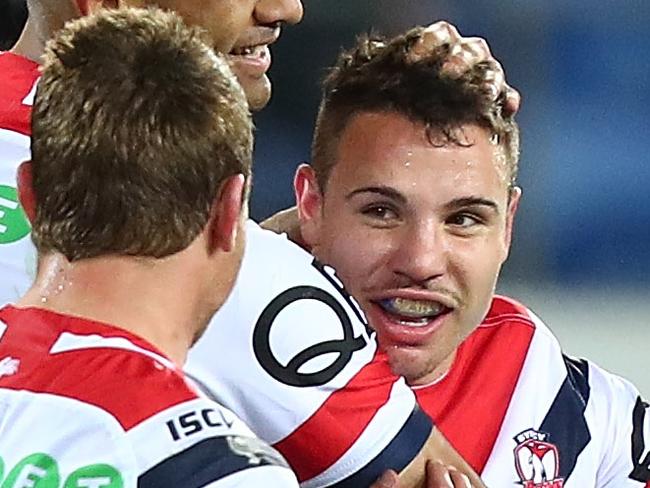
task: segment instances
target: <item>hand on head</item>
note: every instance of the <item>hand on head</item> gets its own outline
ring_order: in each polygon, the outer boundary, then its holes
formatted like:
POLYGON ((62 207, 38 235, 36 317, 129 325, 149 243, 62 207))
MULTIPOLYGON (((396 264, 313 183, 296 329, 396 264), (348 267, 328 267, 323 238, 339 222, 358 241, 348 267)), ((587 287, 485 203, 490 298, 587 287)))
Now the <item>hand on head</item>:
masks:
POLYGON ((411 62, 417 62, 442 48, 447 48, 448 56, 443 66, 443 70, 452 78, 460 77, 473 67, 480 64, 483 68, 483 87, 487 95, 494 100, 501 98, 503 102, 503 109, 506 115, 513 115, 519 110, 521 99, 520 93, 506 83, 504 70, 501 65, 493 56, 485 39, 478 37, 463 37, 454 26, 445 21, 438 21, 425 28, 410 49, 409 55, 411 62))

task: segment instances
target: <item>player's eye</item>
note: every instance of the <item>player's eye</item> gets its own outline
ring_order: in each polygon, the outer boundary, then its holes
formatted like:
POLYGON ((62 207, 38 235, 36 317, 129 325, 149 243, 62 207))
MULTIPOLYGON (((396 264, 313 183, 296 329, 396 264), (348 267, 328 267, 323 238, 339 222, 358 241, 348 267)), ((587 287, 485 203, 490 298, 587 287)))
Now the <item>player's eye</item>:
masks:
POLYGON ((377 203, 367 205, 361 208, 361 214, 365 217, 377 222, 388 223, 396 220, 400 217, 397 211, 393 206, 387 204, 377 203))
POLYGON ((479 225, 484 223, 483 219, 479 216, 470 213, 464 212, 460 212, 452 215, 447 219, 447 224, 456 227, 463 229, 468 229, 474 226, 479 225))

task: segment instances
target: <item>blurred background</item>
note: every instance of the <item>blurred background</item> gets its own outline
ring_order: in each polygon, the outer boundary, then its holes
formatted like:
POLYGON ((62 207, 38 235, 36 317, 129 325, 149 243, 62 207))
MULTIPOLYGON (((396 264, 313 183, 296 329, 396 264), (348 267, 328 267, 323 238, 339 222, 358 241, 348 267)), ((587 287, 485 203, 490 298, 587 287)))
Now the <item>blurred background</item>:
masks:
MULTIPOLYGON (((358 33, 373 31, 392 35, 411 26, 445 18, 455 24, 464 35, 484 36, 505 68, 509 82, 521 91, 524 102, 518 119, 523 133, 520 184, 525 192, 517 220, 512 252, 503 274, 500 291, 522 300, 549 324, 570 354, 588 357, 608 369, 632 380, 648 399, 650 395, 650 87, 650 2, 639 0, 560 1, 556 0, 444 0, 305 0, 305 19, 300 25, 286 29, 273 50, 274 95, 269 108, 257 116, 256 174, 251 214, 259 220, 293 203, 291 181, 296 164, 309 159, 310 139, 319 96, 319 81, 342 48, 350 46, 358 33)), ((6 33, 16 24, 15 15, 7 11, 15 3, 19 17, 23 0, 0 0, 0 26, 6 33)))

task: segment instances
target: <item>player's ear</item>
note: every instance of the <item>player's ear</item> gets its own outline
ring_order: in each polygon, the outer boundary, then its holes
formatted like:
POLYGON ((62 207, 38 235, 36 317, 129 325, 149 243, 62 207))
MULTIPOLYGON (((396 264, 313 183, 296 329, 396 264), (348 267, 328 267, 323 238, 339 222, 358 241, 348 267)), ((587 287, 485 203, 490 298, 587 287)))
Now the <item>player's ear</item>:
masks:
POLYGON ((36 199, 33 187, 33 174, 31 161, 25 161, 19 165, 17 172, 18 195, 20 203, 29 221, 33 224, 36 214, 36 199))
POLYGON ((245 199, 246 181, 243 174, 239 174, 228 177, 222 184, 218 194, 213 203, 209 224, 210 251, 221 250, 219 251, 230 252, 236 248, 237 236, 244 218, 244 214, 246 203, 245 199))
POLYGON ((318 239, 323 201, 322 195, 319 187, 315 172, 311 166, 307 164, 301 164, 297 169, 294 178, 294 190, 301 230, 302 237, 308 247, 313 247, 318 243, 318 239))
POLYGON ((515 186, 510 190, 506 217, 506 221, 504 249, 505 249, 504 260, 508 256, 511 244, 514 222, 515 217, 522 194, 522 188, 515 186))

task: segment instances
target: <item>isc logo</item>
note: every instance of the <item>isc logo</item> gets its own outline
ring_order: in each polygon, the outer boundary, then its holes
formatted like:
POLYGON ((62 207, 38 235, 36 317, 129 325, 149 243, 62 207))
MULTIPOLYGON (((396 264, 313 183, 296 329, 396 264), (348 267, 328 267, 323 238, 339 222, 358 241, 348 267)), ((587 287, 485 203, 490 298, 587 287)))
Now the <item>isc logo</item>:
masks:
POLYGON ((165 423, 174 441, 177 441, 184 437, 190 436, 208 428, 212 428, 225 427, 229 429, 233 424, 233 420, 228 420, 222 411, 212 408, 205 408, 199 411, 191 411, 183 414, 165 423))

